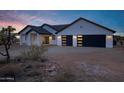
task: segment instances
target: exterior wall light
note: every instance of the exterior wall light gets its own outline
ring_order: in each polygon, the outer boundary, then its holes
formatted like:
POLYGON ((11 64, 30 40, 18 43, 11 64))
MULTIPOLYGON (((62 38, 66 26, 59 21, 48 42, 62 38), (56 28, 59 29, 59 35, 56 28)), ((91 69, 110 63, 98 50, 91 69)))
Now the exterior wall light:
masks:
POLYGON ((107 39, 112 39, 112 36, 107 36, 107 39))
POLYGON ((56 37, 59 39, 62 37, 60 36, 56 37))
POLYGON ((78 37, 74 36, 72 37, 75 39, 78 37))
POLYGON ((52 40, 52 36, 50 36, 49 39, 52 40))

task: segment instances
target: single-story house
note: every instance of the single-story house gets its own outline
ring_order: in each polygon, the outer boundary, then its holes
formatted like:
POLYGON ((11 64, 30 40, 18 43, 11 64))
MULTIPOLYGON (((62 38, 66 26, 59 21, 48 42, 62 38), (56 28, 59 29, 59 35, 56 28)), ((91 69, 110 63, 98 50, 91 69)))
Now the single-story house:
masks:
POLYGON ((32 45, 41 46, 43 44, 55 45, 62 46, 66 46, 83 47, 101 47, 112 48, 113 46, 113 34, 116 32, 113 30, 96 23, 91 21, 84 18, 78 18, 78 19, 69 24, 56 25, 44 24, 41 26, 35 26, 29 25, 27 26, 19 32, 20 38, 20 44, 23 45, 27 45, 31 46, 32 45))

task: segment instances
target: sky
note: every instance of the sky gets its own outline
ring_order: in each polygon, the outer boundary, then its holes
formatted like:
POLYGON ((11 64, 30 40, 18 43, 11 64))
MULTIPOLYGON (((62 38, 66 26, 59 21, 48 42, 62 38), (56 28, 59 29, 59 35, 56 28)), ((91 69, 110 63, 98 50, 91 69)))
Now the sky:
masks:
POLYGON ((40 26, 45 23, 54 25, 59 24, 67 24, 72 22, 78 18, 81 17, 85 18, 102 25, 112 29, 116 31, 117 31, 118 34, 123 34, 124 32, 124 11, 122 10, 103 10, 105 11, 101 10, 0 10, 0 27, 12 26, 16 28, 17 32, 24 28, 27 25, 31 25, 40 26))

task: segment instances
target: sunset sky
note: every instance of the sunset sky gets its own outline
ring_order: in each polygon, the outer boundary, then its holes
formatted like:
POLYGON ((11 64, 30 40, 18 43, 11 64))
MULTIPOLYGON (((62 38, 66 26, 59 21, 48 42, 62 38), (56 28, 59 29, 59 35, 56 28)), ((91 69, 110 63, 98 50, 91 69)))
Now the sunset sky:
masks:
POLYGON ((19 31, 25 27, 27 25, 34 25, 38 26, 44 24, 42 23, 55 24, 66 24, 71 22, 75 20, 80 17, 82 17, 90 20, 105 26, 112 29, 116 30, 119 33, 124 33, 124 11, 107 11, 109 10, 103 11, 99 11, 85 10, 87 11, 81 10, 74 10, 76 11, 71 10, 71 11, 66 10, 60 11, 62 10, 54 10, 56 11, 50 10, 45 11, 37 10, 11 10, 7 11, 3 10, 0 10, 0 27, 6 26, 10 25, 14 27, 19 31))

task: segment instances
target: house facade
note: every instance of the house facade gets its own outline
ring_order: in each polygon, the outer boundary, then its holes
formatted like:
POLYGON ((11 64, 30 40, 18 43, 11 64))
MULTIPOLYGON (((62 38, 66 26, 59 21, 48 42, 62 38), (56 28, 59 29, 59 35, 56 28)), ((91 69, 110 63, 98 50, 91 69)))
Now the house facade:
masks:
POLYGON ((89 20, 82 18, 80 18, 71 23, 70 24, 56 25, 43 24, 42 26, 33 26, 29 25, 27 26, 19 32, 20 38, 20 45, 27 45, 31 46, 32 45, 41 46, 43 44, 55 45, 62 46, 66 46, 83 47, 100 47, 113 48, 113 34, 116 32, 108 28, 93 22, 89 20))

